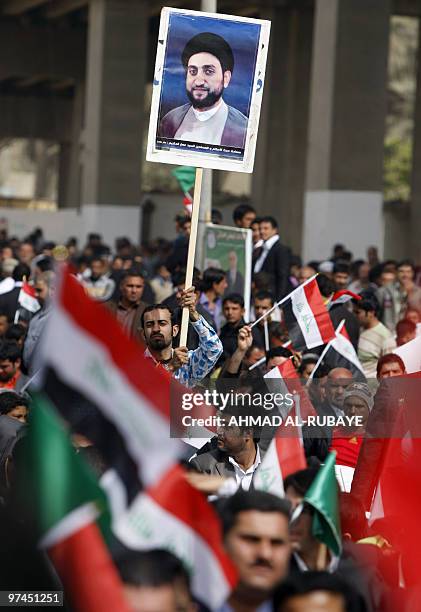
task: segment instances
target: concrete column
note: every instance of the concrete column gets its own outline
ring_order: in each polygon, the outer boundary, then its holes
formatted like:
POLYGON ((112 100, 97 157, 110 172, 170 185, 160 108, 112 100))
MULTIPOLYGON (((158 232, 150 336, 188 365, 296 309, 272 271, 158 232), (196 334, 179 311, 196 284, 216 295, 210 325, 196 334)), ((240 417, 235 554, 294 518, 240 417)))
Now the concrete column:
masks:
POLYGON ((301 252, 302 222, 305 178, 309 90, 311 63, 313 23, 313 10, 307 7, 297 8, 273 7, 268 13, 261 16, 272 20, 269 59, 260 124, 252 189, 252 199, 259 214, 270 214, 279 221, 281 239, 297 253, 301 252))
POLYGON ((367 246, 374 244, 383 252, 383 214, 382 209, 383 161, 387 84, 387 66, 391 4, 389 0, 316 0, 316 6, 310 107, 303 250, 305 259, 320 259, 329 256, 333 242, 343 242, 358 257, 364 256, 367 246))
POLYGON ((70 132, 71 136, 70 141, 64 141, 60 143, 59 173, 58 190, 58 204, 59 208, 80 208, 81 176, 82 136, 84 113, 85 89, 83 82, 77 84, 72 105, 72 115, 70 132))
POLYGON ((409 234, 410 244, 410 257, 419 265, 421 265, 421 167, 421 19, 419 23, 418 48, 417 85, 414 120, 412 172, 411 191, 409 234))
POLYGON ((81 199, 83 205, 123 205, 139 206, 141 198, 141 167, 144 156, 143 149, 144 98, 148 23, 148 3, 143 0, 90 0, 89 19, 84 145, 81 199))

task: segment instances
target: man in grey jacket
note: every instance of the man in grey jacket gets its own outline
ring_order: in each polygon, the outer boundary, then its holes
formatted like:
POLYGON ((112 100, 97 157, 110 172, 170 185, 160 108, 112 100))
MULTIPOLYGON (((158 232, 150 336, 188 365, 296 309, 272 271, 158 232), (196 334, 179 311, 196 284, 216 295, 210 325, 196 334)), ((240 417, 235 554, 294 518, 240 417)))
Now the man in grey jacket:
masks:
POLYGON ((38 301, 41 305, 41 309, 37 312, 31 320, 28 331, 23 350, 23 361, 29 376, 33 376, 37 372, 36 361, 36 347, 50 315, 52 306, 51 299, 54 293, 56 276, 53 271, 46 271, 37 276, 35 283, 35 291, 38 301))
POLYGON ((182 53, 181 60, 186 72, 186 93, 190 103, 177 107, 168 112, 162 119, 159 128, 159 136, 161 137, 205 144, 211 144, 244 149, 248 118, 237 109, 226 104, 223 98, 223 90, 228 87, 231 80, 234 66, 234 57, 231 47, 221 36, 207 32, 195 36, 188 41, 182 53))

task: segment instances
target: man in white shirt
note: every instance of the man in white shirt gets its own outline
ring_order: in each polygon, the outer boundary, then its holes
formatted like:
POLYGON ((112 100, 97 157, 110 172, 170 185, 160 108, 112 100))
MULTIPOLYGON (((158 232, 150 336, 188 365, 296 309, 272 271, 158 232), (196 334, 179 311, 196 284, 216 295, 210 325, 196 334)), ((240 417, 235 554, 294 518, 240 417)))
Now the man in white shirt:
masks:
POLYGON ((234 65, 234 55, 230 46, 221 36, 207 32, 195 36, 188 41, 181 56, 181 60, 186 72, 186 93, 190 103, 175 108, 170 111, 162 118, 159 128, 160 137, 204 144, 211 144, 244 149, 248 118, 237 109, 226 104, 222 98, 224 90, 229 86, 232 76, 234 65))

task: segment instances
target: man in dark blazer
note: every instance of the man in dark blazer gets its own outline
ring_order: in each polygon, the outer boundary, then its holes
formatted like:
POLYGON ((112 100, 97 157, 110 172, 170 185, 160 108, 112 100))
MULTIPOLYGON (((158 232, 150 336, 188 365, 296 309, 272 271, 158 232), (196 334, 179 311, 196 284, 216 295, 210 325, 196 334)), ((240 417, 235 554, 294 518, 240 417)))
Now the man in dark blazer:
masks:
POLYGON ((242 413, 233 407, 227 407, 224 411, 217 413, 221 418, 225 418, 227 424, 217 428, 217 437, 212 439, 203 449, 208 452, 199 452, 190 462, 190 466, 199 472, 210 475, 216 475, 232 479, 233 488, 232 493, 238 488, 248 490, 253 488, 253 479, 257 469, 261 462, 264 454, 253 435, 253 429, 243 426, 228 425, 230 418, 242 413))
POLYGON ((292 289, 289 279, 290 265, 290 249, 280 243, 278 231, 278 226, 276 220, 270 216, 265 216, 260 219, 260 233, 263 240, 264 241, 260 255, 254 264, 254 274, 265 272, 270 276, 270 290, 278 301, 287 295, 292 289))

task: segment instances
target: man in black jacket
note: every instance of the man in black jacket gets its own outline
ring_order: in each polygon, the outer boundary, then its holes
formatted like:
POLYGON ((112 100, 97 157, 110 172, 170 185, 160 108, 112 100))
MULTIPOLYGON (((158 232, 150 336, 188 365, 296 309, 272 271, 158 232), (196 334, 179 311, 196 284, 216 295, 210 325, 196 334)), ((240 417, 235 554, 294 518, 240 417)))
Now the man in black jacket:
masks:
POLYGON ((280 243, 278 231, 278 226, 276 221, 272 216, 261 217, 260 224, 260 235, 264 242, 261 253, 254 265, 254 274, 261 272, 266 272, 270 278, 270 289, 277 301, 283 298, 291 289, 289 278, 290 262, 290 249, 280 243))

